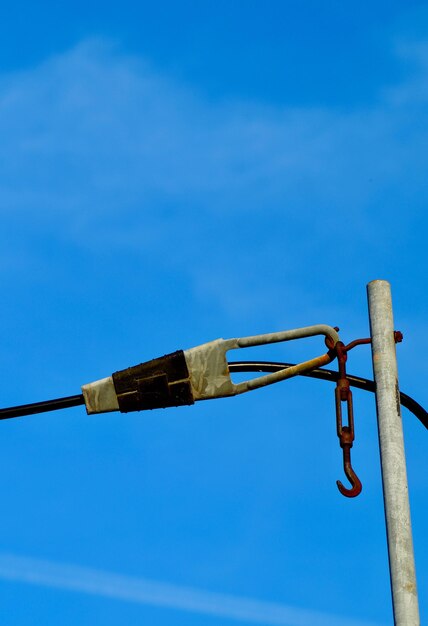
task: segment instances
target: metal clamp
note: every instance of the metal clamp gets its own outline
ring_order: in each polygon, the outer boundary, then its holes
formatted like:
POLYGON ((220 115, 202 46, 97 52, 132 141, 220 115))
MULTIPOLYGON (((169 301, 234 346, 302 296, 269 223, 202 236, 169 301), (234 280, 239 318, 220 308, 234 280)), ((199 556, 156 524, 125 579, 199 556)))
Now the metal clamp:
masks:
POLYGON ((333 327, 326 325, 315 325, 311 326, 279 332, 226 340, 220 339, 184 351, 185 358, 188 366, 193 396, 195 400, 210 399, 236 395, 284 380, 330 363, 335 357, 334 347, 339 341, 339 335, 333 327), (318 335, 325 335, 330 351, 315 358, 270 374, 236 384, 232 382, 226 357, 226 353, 230 350, 282 342, 318 335))
POLYGON ((291 330, 241 338, 226 339, 218 339, 191 349, 170 354, 115 373, 111 376, 83 386, 82 389, 88 414, 119 410, 123 412, 194 404, 198 400, 212 399, 236 395, 284 380, 330 363, 336 356, 335 347, 339 340, 337 330, 324 324, 291 330), (226 353, 231 350, 292 340, 317 335, 324 335, 329 349, 327 353, 294 366, 263 376, 236 384, 231 379, 226 353))

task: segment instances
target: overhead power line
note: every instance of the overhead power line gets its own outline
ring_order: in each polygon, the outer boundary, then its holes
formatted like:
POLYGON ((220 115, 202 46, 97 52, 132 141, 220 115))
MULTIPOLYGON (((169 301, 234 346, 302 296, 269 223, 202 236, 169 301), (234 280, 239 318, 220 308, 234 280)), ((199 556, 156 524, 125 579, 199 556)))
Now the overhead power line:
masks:
MULTIPOLYGON (((71 396, 16 406, 0 409, 0 420, 65 409, 85 404, 83 394, 71 396)), ((246 372, 275 372, 296 366, 292 363, 256 361, 229 362, 229 369, 231 373, 246 372)), ((400 391, 400 403, 418 418, 423 425, 428 429, 428 413, 415 399, 400 391)), ((329 369, 319 368, 308 372, 300 373, 303 376, 336 383, 339 377, 339 372, 329 369)), ((373 380, 348 374, 348 378, 351 386, 357 388, 374 393, 376 388, 373 380)))

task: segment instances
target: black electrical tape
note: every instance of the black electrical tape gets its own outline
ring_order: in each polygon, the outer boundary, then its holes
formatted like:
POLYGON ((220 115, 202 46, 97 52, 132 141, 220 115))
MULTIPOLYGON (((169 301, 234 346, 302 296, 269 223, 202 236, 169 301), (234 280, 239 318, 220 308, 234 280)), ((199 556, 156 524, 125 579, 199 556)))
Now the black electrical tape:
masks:
POLYGON ((112 378, 116 393, 120 412, 127 412, 195 404, 192 391, 187 363, 183 351, 179 350, 175 352, 129 368, 113 373, 112 378))

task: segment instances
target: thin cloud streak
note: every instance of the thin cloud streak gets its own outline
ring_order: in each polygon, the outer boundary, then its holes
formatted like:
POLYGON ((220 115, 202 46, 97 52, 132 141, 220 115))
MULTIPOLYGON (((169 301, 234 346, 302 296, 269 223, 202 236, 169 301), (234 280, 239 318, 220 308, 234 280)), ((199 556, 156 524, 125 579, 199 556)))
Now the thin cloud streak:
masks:
POLYGON ((146 605, 220 617, 243 622, 261 624, 268 626, 380 626, 379 623, 357 620, 291 607, 284 605, 200 590, 193 588, 158 582, 147 579, 125 576, 89 568, 8 554, 0 554, 0 578, 7 581, 23 583, 76 592, 146 605))
MULTIPOLYGON (((265 301, 284 301, 284 294, 277 292, 286 266, 289 284, 300 285, 309 265, 300 259, 318 259, 315 270, 326 290, 332 285, 324 276, 336 260, 336 247, 325 244, 343 236, 345 214, 347 232, 352 233, 352 243, 346 250, 348 266, 357 265, 363 275, 365 259, 375 258, 377 267, 390 257, 391 243, 413 238, 426 206, 426 158, 427 132, 418 121, 426 117, 426 96, 428 47, 424 41, 399 46, 397 58, 411 60, 406 77, 387 88, 381 88, 375 102, 350 110, 313 106, 298 107, 258 105, 244 101, 216 103, 150 65, 149 61, 122 53, 104 40, 87 40, 27 71, 0 76, 0 133, 2 137, 0 181, 0 214, 6 231, 20 234, 12 244, 15 249, 22 237, 22 226, 31 228, 31 240, 50 236, 94 253, 108 249, 137 255, 145 263, 148 259, 183 273, 198 296, 221 302, 228 313, 237 314, 245 303, 248 309, 266 315, 265 301), (226 250, 234 251, 239 238, 241 253, 234 256, 234 274, 226 250), (400 213, 400 234, 389 214, 400 213), (260 272, 247 272, 250 263, 260 272), (381 225, 383 240, 377 236, 381 225)), ((10 274, 10 268, 0 260, 0 272, 10 274)), ((301 292, 295 286, 292 298, 301 302, 301 292)), ((32 271, 39 258, 29 258, 27 265, 32 271)))
MULTIPOLYGON (((423 280, 424 262, 415 263, 406 250, 423 250, 423 222, 427 203, 426 166, 427 131, 419 121, 427 116, 428 44, 424 41, 402 43, 390 53, 408 65, 400 80, 379 89, 375 101, 346 110, 331 107, 256 104, 246 101, 214 101, 151 65, 147 59, 125 54, 105 40, 89 39, 29 70, 0 76, 0 159, 0 219, 8 236, 0 262, 0 276, 53 276, 58 266, 46 252, 46 242, 62 242, 69 252, 99 260, 106 255, 133 259, 136 275, 142 277, 153 265, 178 277, 199 303, 210 303, 240 325, 243 309, 250 328, 297 326, 330 319, 331 312, 326 294, 336 292, 337 243, 346 237, 347 244, 339 247, 342 263, 348 267, 348 293, 374 276, 408 276, 402 300, 411 293, 410 281, 423 280), (399 215, 399 229, 390 215, 399 215)), ((355 321, 356 333, 361 323, 354 306, 344 302, 336 317, 355 321)))

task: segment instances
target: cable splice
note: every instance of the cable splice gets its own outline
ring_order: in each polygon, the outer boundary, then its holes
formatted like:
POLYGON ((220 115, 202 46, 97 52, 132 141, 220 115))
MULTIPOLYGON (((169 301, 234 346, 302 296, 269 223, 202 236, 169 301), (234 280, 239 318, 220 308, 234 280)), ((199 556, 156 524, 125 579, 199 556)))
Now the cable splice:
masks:
POLYGON ((226 339, 217 339, 186 350, 180 350, 125 369, 99 380, 83 385, 82 390, 88 414, 116 411, 127 412, 186 405, 192 404, 196 401, 232 396, 251 391, 266 385, 273 384, 330 363, 337 356, 334 347, 341 340, 335 328, 324 324, 319 324, 306 327, 251 336, 226 339), (329 350, 318 356, 288 368, 235 384, 231 379, 226 353, 232 350, 281 342, 322 335, 329 350))

